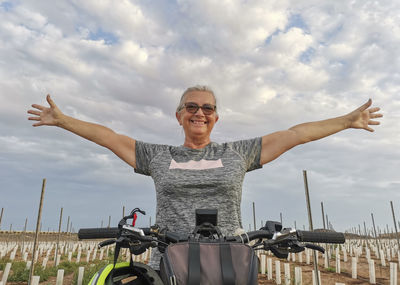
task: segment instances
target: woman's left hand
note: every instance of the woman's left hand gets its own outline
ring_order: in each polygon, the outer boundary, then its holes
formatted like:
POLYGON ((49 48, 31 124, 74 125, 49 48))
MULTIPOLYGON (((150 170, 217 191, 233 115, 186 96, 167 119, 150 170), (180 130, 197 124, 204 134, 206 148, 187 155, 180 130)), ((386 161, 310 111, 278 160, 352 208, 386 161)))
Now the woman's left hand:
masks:
POLYGON ((347 116, 349 120, 349 128, 364 129, 368 131, 372 132, 375 130, 370 127, 370 125, 379 125, 380 123, 379 121, 371 120, 373 119, 380 118, 384 116, 380 113, 376 113, 381 109, 378 107, 376 107, 370 108, 371 104, 372 106, 372 101, 370 98, 367 102, 357 109, 347 115, 347 116))

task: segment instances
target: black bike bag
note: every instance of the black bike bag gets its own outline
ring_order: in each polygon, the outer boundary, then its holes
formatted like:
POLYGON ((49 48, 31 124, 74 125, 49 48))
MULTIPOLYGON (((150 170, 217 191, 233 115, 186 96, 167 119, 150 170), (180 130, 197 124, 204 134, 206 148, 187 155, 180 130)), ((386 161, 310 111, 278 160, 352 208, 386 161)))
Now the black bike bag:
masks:
POLYGON ((246 244, 215 242, 184 242, 170 245, 166 249, 161 259, 160 266, 160 274, 164 284, 177 285, 252 285, 257 284, 258 272, 258 259, 251 247, 246 244))

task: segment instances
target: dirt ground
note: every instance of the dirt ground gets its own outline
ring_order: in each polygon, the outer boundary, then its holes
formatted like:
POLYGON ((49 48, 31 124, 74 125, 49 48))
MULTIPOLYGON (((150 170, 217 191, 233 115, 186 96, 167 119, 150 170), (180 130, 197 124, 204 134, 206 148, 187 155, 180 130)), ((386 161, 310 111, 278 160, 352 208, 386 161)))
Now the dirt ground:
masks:
MULTIPOLYGON (((352 279, 351 262, 351 257, 349 257, 345 263, 341 257, 341 273, 330 272, 335 270, 335 262, 334 260, 330 262, 330 270, 324 268, 324 261, 321 255, 318 261, 321 279, 321 284, 326 285, 335 285, 336 283, 353 284, 371 284, 369 281, 369 268, 367 260, 364 256, 359 258, 357 270, 357 279, 352 279)), ((379 261, 375 260, 375 274, 376 284, 386 284, 390 285, 390 266, 388 261, 385 267, 381 266, 379 261)), ((313 264, 307 265, 305 263, 294 262, 290 262, 291 273, 291 277, 294 281, 294 268, 298 266, 302 267, 302 284, 312 284, 312 271, 314 268, 313 264)), ((273 259, 273 280, 267 280, 267 276, 259 274, 259 284, 276 284, 275 277, 275 260, 279 260, 278 258, 267 256, 273 259)), ((287 260, 281 260, 281 276, 282 284, 285 284, 284 279, 283 263, 287 263, 287 260)), ((399 264, 397 267, 398 271, 397 275, 398 277, 397 284, 400 284, 400 279, 399 264)), ((303 262, 305 259, 303 255, 303 262)), ((397 257, 395 261, 397 263, 397 257)))

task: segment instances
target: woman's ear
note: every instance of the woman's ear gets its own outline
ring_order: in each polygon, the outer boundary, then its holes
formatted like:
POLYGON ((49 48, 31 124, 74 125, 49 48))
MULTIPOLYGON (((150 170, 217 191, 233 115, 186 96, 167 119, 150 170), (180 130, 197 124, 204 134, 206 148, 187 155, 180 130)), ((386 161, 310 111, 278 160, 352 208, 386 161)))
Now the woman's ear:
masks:
POLYGON ((181 124, 182 126, 181 119, 181 114, 178 112, 176 112, 176 118, 178 121, 180 126, 181 124))

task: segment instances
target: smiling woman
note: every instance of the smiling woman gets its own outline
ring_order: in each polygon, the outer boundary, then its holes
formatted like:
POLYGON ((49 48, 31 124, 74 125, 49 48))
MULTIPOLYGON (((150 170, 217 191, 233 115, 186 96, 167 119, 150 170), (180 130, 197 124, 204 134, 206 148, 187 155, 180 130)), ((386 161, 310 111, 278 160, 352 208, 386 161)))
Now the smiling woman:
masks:
POLYGON ((206 88, 197 88, 197 90, 191 87, 191 90, 185 92, 182 96, 180 106, 177 108, 176 117, 179 123, 183 127, 185 134, 185 139, 184 146, 195 149, 201 149, 210 143, 210 135, 213 128, 218 119, 218 115, 216 112, 216 102, 214 94, 210 91, 204 90, 206 88))
MULTIPOLYGON (((194 209, 209 208, 218 209, 218 224, 223 234, 230 235, 242 227, 241 220, 241 211, 242 185, 246 172, 261 168, 263 164, 270 162, 294 146, 323 138, 348 128, 364 129, 373 132, 369 125, 376 125, 380 123, 371 119, 382 117, 378 112, 380 108, 370 108, 372 101, 370 100, 360 107, 346 115, 326 120, 301 124, 285 130, 246 140, 222 143, 212 142, 210 137, 214 126, 218 121, 217 104, 213 91, 205 86, 196 86, 187 89, 182 96, 175 115, 178 122, 184 130, 185 136, 184 144, 180 146, 154 144, 138 141, 127 136, 119 134, 108 128, 100 125, 83 121, 64 115, 48 94, 47 101, 50 107, 34 104, 28 113, 33 115, 29 120, 38 121, 33 126, 47 125, 60 127, 109 149, 124 161, 133 167, 136 173, 151 176, 154 181, 157 200, 156 213, 156 222, 161 228, 166 227, 175 232, 191 232, 195 225, 194 209)), ((159 254, 154 251, 150 265, 158 269, 159 254)))

